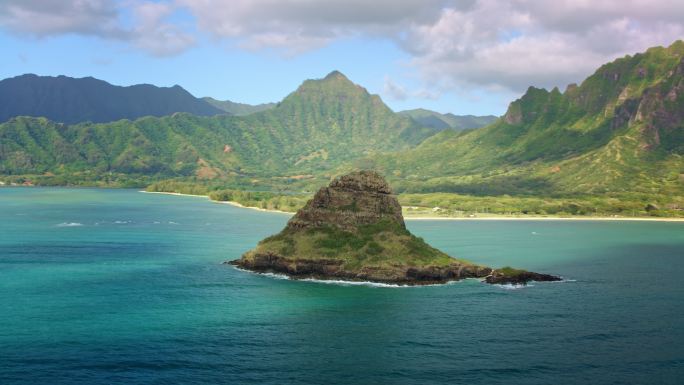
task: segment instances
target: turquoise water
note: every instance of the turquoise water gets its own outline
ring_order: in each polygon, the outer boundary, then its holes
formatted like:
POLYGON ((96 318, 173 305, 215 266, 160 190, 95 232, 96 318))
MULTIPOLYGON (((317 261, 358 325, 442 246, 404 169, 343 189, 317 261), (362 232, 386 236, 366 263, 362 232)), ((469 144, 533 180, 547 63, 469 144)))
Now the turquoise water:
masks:
POLYGON ((452 255, 495 266, 509 265, 565 276, 570 282, 540 284, 513 290, 469 280, 444 286, 405 288, 337 285, 276 279, 239 271, 219 263, 239 256, 262 238, 281 229, 288 215, 265 213, 208 202, 201 198, 146 194, 125 190, 2 188, 0 198, 0 383, 89 384, 131 383, 380 384, 451 384, 455 383, 522 384, 679 384, 684 373, 684 223, 533 221, 409 221, 409 229, 452 255))

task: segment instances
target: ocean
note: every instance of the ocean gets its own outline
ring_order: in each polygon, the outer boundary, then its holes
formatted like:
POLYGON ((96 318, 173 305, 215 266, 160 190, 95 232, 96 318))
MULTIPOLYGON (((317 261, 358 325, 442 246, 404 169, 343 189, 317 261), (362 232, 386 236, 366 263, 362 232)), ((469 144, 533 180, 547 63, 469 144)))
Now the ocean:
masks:
POLYGON ((45 188, 0 188, 0 384, 205 384, 210 383, 243 384, 681 384, 684 373, 684 223, 597 221, 407 221, 410 230, 451 255, 494 267, 507 265, 565 277, 561 283, 534 283, 523 288, 489 285, 473 280, 428 287, 400 287, 296 281, 240 271, 221 262, 237 258, 264 237, 279 231, 290 217, 214 203, 202 198, 141 193, 133 190, 45 188))

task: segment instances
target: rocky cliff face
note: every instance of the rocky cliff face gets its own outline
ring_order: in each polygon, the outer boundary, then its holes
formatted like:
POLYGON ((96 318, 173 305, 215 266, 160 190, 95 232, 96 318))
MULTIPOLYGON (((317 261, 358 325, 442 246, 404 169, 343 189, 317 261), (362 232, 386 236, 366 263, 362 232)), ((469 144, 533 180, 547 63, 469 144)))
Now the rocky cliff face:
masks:
POLYGON ((337 178, 327 187, 321 188, 309 202, 288 222, 287 227, 291 229, 308 229, 332 226, 345 231, 356 232, 360 226, 367 225, 383 221, 394 223, 401 228, 405 228, 400 205, 384 178, 374 171, 361 171, 337 178))
MULTIPOLYGON (((414 236, 406 229, 399 204, 384 178, 374 171, 358 171, 336 179, 327 187, 321 188, 315 195, 288 223, 283 231, 261 241, 255 249, 246 253, 239 259, 228 263, 253 271, 283 273, 295 278, 308 278, 370 281, 413 285, 439 283, 467 278, 483 278, 492 276, 497 272, 488 267, 477 265, 467 261, 455 259, 430 246, 420 238, 414 236)), ((524 283, 531 279, 553 280, 557 277, 538 275, 523 275, 513 283, 524 283)), ((499 273, 494 283, 506 283, 512 271, 522 273, 528 272, 508 269, 505 280, 499 273)))

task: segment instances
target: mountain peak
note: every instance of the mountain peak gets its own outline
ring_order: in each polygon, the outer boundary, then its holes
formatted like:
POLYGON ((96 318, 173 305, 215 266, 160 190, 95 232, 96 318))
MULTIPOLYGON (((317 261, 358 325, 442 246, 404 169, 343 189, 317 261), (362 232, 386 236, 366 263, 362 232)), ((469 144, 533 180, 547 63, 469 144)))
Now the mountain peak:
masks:
POLYGON ((349 79, 343 74, 339 71, 338 70, 334 70, 327 75, 325 77, 323 80, 345 80, 349 81, 349 79))
POLYGON ((316 98, 331 96, 339 100, 339 96, 350 96, 354 95, 358 97, 370 97, 370 95, 364 87, 356 84, 339 71, 333 71, 323 78, 305 80, 294 93, 287 97, 286 100, 293 95, 307 95, 307 99, 311 97, 316 98))
POLYGON ((400 206, 395 196, 391 194, 391 190, 385 179, 375 171, 363 170, 344 175, 332 181, 328 187, 321 188, 314 196, 315 197, 288 222, 288 228, 293 229, 318 228, 331 226, 350 231, 355 232, 359 226, 372 224, 384 220, 394 223, 401 228, 405 227, 400 206))

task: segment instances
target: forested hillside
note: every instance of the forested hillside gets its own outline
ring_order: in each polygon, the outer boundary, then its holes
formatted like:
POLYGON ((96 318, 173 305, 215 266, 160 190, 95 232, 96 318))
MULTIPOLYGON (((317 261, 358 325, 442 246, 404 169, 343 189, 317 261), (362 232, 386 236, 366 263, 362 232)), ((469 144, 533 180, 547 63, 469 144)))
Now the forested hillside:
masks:
POLYGON ((410 119, 393 113, 377 95, 372 95, 337 71, 322 79, 306 81, 274 108, 242 117, 225 115, 204 117, 183 113, 162 117, 150 117, 97 124, 83 123, 68 125, 54 122, 44 118, 17 117, 0 124, 0 173, 7 175, 30 174, 68 174, 74 178, 110 173, 145 175, 157 178, 194 177, 209 179, 233 176, 256 177, 289 177, 304 178, 332 170, 343 163, 379 152, 409 149, 436 131, 422 128, 410 119))
POLYGON ((418 192, 440 191, 479 194, 599 194, 611 192, 630 192, 667 194, 684 192, 684 43, 679 41, 667 48, 655 47, 644 53, 619 59, 603 66, 578 86, 570 85, 565 91, 531 88, 519 99, 511 103, 505 116, 490 126, 464 134, 448 131, 439 133, 412 150, 391 155, 374 156, 356 164, 377 168, 392 176, 402 190, 418 192))

